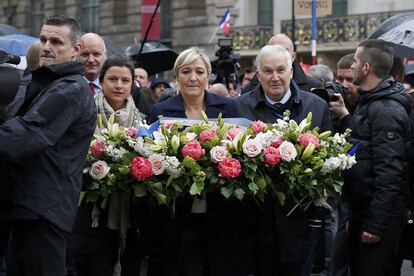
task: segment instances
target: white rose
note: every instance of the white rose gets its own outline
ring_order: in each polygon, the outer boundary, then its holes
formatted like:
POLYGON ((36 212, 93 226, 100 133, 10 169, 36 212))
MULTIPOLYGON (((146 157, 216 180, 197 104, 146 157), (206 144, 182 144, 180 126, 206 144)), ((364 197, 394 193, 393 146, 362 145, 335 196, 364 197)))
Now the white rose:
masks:
POLYGON ((110 169, 105 161, 97 161, 92 164, 89 173, 92 178, 96 180, 100 180, 104 178, 108 173, 110 169))
POLYGON ((226 148, 222 146, 214 146, 210 151, 211 159, 215 162, 217 163, 222 161, 223 160, 224 160, 227 155, 228 152, 226 148))
POLYGON ((263 149, 260 143, 253 139, 251 139, 244 142, 242 148, 243 146, 243 151, 247 156, 251 157, 255 157, 259 155, 263 149))
POLYGON ((187 134, 186 132, 186 137, 188 140, 188 142, 190 142, 196 139, 197 135, 196 133, 192 132, 188 132, 187 134))
POLYGON ((161 175, 165 170, 165 164, 163 155, 159 154, 152 154, 148 159, 150 162, 152 166, 154 175, 161 175))
POLYGON ((297 154, 297 152, 294 146, 291 142, 285 141, 279 146, 279 151, 282 159, 285 161, 289 162, 296 158, 297 154))

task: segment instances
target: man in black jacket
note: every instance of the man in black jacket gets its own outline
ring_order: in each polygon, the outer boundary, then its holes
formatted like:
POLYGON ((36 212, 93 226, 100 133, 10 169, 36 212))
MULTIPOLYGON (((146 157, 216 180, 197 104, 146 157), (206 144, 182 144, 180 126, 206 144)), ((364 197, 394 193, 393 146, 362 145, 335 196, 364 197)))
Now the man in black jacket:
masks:
POLYGON ((21 97, 17 97, 8 110, 6 121, 0 125, 0 159, 7 161, 0 171, 0 199, 3 206, 0 211, 0 218, 11 222, 10 239, 10 246, 8 250, 7 267, 9 276, 43 275, 52 275, 61 276, 65 275, 66 236, 71 230, 75 217, 78 199, 82 183, 82 172, 85 158, 96 124, 96 111, 94 102, 88 86, 82 76, 84 70, 82 62, 77 61, 80 49, 79 38, 79 25, 74 19, 64 16, 54 16, 47 18, 40 33, 41 48, 40 53, 40 67, 32 72, 32 79, 21 97))
MULTIPOLYGON (((307 117, 308 113, 312 111, 312 127, 319 127, 323 131, 332 129, 328 107, 325 101, 313 94, 300 90, 295 82, 291 80, 293 74, 292 69, 292 57, 285 47, 278 45, 267 45, 260 50, 256 59, 257 69, 257 74, 260 84, 252 91, 241 96, 237 100, 238 109, 242 111, 243 116, 251 120, 260 120, 267 123, 274 123, 277 119, 282 118, 284 111, 290 110, 291 118, 298 123, 307 117)), ((283 208, 275 199, 270 199, 265 202, 262 213, 257 214, 258 220, 254 228, 258 230, 258 241, 253 242, 257 248, 256 254, 257 268, 255 275, 274 275, 295 276, 305 272, 311 270, 313 254, 312 250, 306 252, 306 242, 311 229, 308 227, 309 214, 299 207, 292 214, 288 216, 289 211, 295 206, 294 202, 288 202, 283 208)))
POLYGON ((404 150, 409 134, 409 123, 408 114, 410 110, 410 97, 401 84, 395 82, 393 78, 388 76, 391 67, 393 63, 393 49, 381 40, 367 40, 360 43, 354 55, 353 74, 353 84, 360 86, 360 96, 357 102, 355 110, 351 117, 344 108, 337 108, 338 116, 342 117, 341 124, 345 127, 350 127, 352 131, 351 136, 351 142, 359 147, 356 154, 357 164, 345 173, 345 182, 343 190, 343 197, 349 208, 348 232, 352 275, 392 275, 395 268, 395 251, 402 227, 406 200, 404 196, 406 187, 404 164, 405 155, 404 150))

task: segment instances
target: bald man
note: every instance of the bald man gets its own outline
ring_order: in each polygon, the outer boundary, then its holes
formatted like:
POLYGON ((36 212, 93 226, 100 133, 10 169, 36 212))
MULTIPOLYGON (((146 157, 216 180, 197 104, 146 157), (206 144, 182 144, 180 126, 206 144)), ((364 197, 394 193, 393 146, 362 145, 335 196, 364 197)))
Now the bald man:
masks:
POLYGON ((81 37, 80 42, 82 46, 81 48, 80 55, 81 60, 83 60, 85 64, 85 77, 89 83, 91 89, 93 93, 97 93, 103 90, 99 81, 99 75, 103 65, 107 58, 107 54, 106 47, 104 41, 100 35, 93 33, 86 33, 81 37))
POLYGON ((208 90, 211 94, 212 93, 222 96, 226 97, 230 97, 229 91, 225 85, 221 83, 216 83, 212 85, 211 85, 208 90))

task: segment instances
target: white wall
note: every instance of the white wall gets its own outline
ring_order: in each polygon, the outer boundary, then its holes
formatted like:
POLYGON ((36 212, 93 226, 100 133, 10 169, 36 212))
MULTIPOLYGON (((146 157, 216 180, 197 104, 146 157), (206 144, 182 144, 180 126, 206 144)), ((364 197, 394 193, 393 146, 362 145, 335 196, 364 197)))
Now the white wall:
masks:
POLYGON ((348 14, 354 14, 373 13, 380 12, 397 11, 410 10, 414 10, 414 0, 367 0, 363 1, 359 0, 348 0, 348 14))
POLYGON ((292 1, 290 0, 274 0, 273 4, 273 8, 274 14, 273 13, 274 28, 274 32, 275 34, 280 32, 281 28, 281 26, 280 22, 283 20, 291 20, 292 18, 292 1))

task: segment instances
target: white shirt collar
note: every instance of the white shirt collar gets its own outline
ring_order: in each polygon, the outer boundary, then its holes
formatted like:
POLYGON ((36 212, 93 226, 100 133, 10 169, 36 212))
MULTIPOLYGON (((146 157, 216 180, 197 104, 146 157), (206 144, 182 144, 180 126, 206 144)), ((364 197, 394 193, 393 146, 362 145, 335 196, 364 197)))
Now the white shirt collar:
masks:
POLYGON ((289 87, 287 91, 280 101, 275 101, 266 95, 266 93, 264 93, 266 101, 272 105, 274 105, 276 103, 280 103, 285 104, 290 98, 292 94, 290 89, 289 87))

